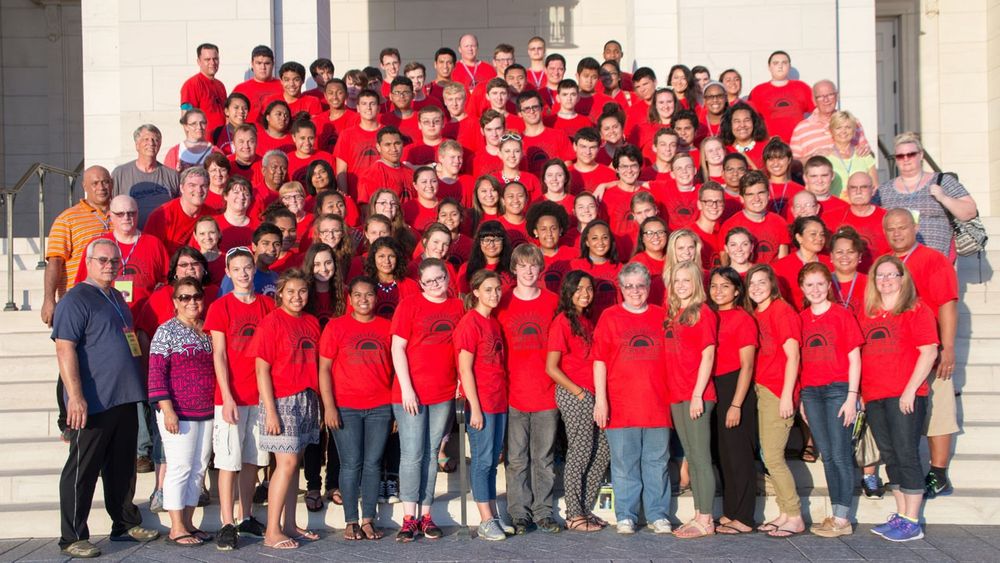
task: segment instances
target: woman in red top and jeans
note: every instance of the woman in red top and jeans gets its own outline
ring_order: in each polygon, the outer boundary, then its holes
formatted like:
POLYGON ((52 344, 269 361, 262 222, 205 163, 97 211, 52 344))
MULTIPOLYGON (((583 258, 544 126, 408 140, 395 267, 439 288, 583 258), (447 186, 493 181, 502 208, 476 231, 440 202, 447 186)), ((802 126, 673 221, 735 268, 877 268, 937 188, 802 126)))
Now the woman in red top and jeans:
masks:
POLYGON ((886 523, 873 528, 871 532, 896 542, 915 540, 924 537, 918 521, 923 498, 924 483, 918 449, 928 405, 928 385, 926 381, 937 356, 938 342, 937 327, 933 312, 918 299, 910 273, 898 258, 887 255, 876 260, 871 270, 865 292, 865 306, 858 318, 866 341, 862 349, 861 388, 869 423, 885 464, 897 510, 886 523))

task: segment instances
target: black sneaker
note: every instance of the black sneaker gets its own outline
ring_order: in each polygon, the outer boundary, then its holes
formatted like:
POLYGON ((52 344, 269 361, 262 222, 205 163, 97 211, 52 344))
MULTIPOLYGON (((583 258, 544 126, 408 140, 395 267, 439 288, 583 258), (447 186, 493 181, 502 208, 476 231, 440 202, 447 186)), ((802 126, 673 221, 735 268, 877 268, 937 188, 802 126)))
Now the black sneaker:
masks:
POLYGON ((244 534, 256 537, 263 537, 266 530, 266 527, 255 518, 251 516, 251 517, 243 520, 238 526, 238 530, 241 535, 244 534))
POLYGON ((203 487, 202 491, 201 491, 197 505, 198 507, 202 507, 207 506, 211 503, 211 497, 209 491, 203 487))
POLYGON ((515 532, 515 535, 524 535, 533 529, 534 523, 530 520, 526 518, 518 518, 513 520, 513 524, 515 532))
POLYGON ((558 533, 562 531, 562 527, 551 517, 545 517, 535 522, 537 529, 546 533, 558 533))
POLYGON ((420 533, 420 521, 413 517, 404 517, 401 527, 395 538, 396 542, 407 543, 412 542, 420 533))
POLYGON ((882 481, 876 474, 865 474, 862 479, 862 487, 865 497, 871 499, 882 499, 884 495, 884 486, 882 481))
POLYGON ((925 479, 925 491, 924 496, 928 499, 932 499, 938 496, 945 496, 950 495, 953 491, 952 485, 946 476, 943 481, 938 478, 937 474, 933 471, 929 471, 925 479))
POLYGON ((268 495, 268 482, 262 482, 255 489, 252 501, 255 504, 263 505, 267 503, 268 495))
POLYGON ((230 551, 237 548, 239 532, 234 524, 227 524, 220 529, 216 537, 217 549, 221 551, 230 551))

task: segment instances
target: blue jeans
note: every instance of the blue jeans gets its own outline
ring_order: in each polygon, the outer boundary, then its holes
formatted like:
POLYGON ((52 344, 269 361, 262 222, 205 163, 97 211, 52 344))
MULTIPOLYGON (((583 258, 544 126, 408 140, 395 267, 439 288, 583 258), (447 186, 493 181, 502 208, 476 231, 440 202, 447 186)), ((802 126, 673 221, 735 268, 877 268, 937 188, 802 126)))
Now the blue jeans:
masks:
POLYGON ((358 507, 359 495, 362 503, 361 512, 364 519, 373 519, 376 515, 377 498, 381 472, 382 457, 390 430, 392 415, 390 405, 385 405, 370 409, 351 409, 342 407, 338 409, 342 428, 332 431, 340 461, 339 485, 343 499, 345 522, 358 522, 358 507))
POLYGON ((420 405, 417 415, 411 415, 404 410, 402 404, 393 404, 392 408, 397 424, 400 442, 399 495, 402 502, 413 502, 429 506, 433 502, 436 478, 438 469, 437 454, 441 441, 446 433, 450 415, 454 405, 454 400, 450 399, 443 402, 431 405, 420 405))
POLYGON ((136 457, 144 457, 142 456, 152 457, 153 453, 153 440, 150 427, 150 408, 147 402, 140 402, 136 404, 137 409, 138 431, 136 457))
POLYGON ((666 427, 648 428, 637 428, 631 427, 606 430, 608 442, 610 447, 612 483, 615 497, 614 504, 616 519, 637 522, 641 499, 646 518, 650 523, 667 517, 667 511, 671 500, 667 464, 670 429, 666 427))
POLYGON ((866 404, 866 410, 868 421, 885 467, 890 482, 886 488, 898 489, 905 494, 922 494, 924 490, 924 478, 919 453, 919 444, 922 436, 927 408, 927 397, 916 396, 913 413, 905 416, 899 409, 899 397, 871 401, 866 404))
MULTIPOLYGON (((470 446, 471 461, 470 470, 471 487, 474 501, 478 503, 493 501, 497 498, 496 486, 497 468, 504 443, 507 413, 483 413, 483 429, 477 430, 466 424, 470 446)), ((470 409, 466 405, 466 420, 469 420, 471 413, 470 409)))
POLYGON ((801 391, 801 399, 815 443, 822 457, 825 476, 829 491, 833 516, 839 518, 847 518, 851 506, 855 482, 855 466, 852 443, 853 425, 844 426, 842 417, 838 417, 838 413, 848 397, 848 382, 837 382, 822 386, 804 386, 801 391))

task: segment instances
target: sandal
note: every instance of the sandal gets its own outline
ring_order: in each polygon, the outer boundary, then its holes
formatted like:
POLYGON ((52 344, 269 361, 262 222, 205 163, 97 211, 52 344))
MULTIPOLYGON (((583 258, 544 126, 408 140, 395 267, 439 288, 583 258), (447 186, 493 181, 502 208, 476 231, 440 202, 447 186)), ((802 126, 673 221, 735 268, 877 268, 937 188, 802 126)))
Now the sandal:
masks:
POLYGON ((383 533, 373 526, 373 523, 371 521, 362 523, 360 528, 362 533, 364 534, 364 539, 369 540, 379 540, 385 537, 383 533))
POLYGON ((443 457, 439 457, 437 461, 439 471, 450 474, 454 472, 457 468, 457 464, 455 460, 447 456, 443 457))
POLYGON ((722 523, 716 526, 715 530, 717 534, 724 535, 733 535, 750 534, 755 532, 754 528, 751 527, 746 530, 742 530, 732 525, 732 521, 726 523, 722 523))
POLYGON ((190 531, 190 534, 205 542, 211 541, 215 537, 209 533, 196 528, 190 531))
POLYGON ((319 490, 308 490, 304 498, 306 507, 309 512, 320 512, 323 508, 323 502, 321 494, 319 490))
POLYGON ((819 457, 818 453, 816 449, 813 445, 806 445, 801 451, 799 455, 799 459, 807 463, 814 463, 818 461, 819 457))
POLYGON ((603 527, 598 523, 593 521, 587 517, 581 516, 566 521, 567 530, 581 532, 591 532, 600 531, 603 527))
POLYGON ((297 533, 298 535, 293 538, 297 541, 305 541, 312 542, 317 541, 321 538, 317 533, 310 530, 300 528, 296 528, 297 533))
POLYGON ((295 540, 290 538, 285 539, 273 544, 262 543, 263 547, 281 550, 296 549, 300 546, 295 540))
POLYGON ((801 535, 806 533, 805 529, 797 531, 792 530, 779 527, 772 530, 767 533, 768 537, 780 539, 789 538, 794 536, 801 535))
POLYGON ((776 530, 780 527, 770 522, 767 522, 757 527, 757 532, 768 533, 776 530))
POLYGON ((609 526, 609 523, 605 520, 593 513, 590 513, 587 517, 588 520, 599 525, 602 528, 609 526))
POLYGON ((166 537, 166 543, 168 544, 181 547, 194 547, 203 545, 204 541, 192 534, 186 534, 174 538, 166 537))
POLYGON ((706 525, 696 520, 691 520, 686 524, 674 531, 673 534, 677 539, 695 539, 710 536, 715 534, 715 530, 714 525, 706 525), (693 534, 690 532, 694 530, 693 534))
POLYGON ((365 539, 360 527, 357 523, 353 522, 347 524, 344 531, 344 539, 347 540, 352 541, 365 539))
POLYGON ((329 489, 325 495, 326 499, 333 503, 337 505, 342 505, 343 501, 342 494, 339 488, 329 489))

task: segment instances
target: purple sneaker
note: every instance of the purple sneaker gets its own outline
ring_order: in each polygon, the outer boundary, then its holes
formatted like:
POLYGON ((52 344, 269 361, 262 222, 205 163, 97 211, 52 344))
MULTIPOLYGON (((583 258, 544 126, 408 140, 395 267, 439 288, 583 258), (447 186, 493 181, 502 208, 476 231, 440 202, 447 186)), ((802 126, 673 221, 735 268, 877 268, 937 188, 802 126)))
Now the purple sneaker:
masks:
POLYGON ((871 532, 879 536, 884 537, 889 531, 894 529, 900 519, 896 513, 892 513, 886 522, 876 526, 871 529, 871 532))
POLYGON ((890 541, 897 542, 906 542, 921 539, 924 535, 920 524, 901 517, 897 517, 897 521, 895 527, 883 534, 884 538, 890 541))

